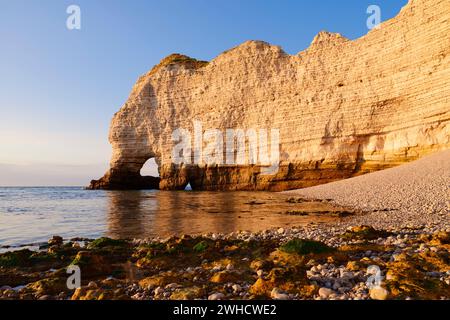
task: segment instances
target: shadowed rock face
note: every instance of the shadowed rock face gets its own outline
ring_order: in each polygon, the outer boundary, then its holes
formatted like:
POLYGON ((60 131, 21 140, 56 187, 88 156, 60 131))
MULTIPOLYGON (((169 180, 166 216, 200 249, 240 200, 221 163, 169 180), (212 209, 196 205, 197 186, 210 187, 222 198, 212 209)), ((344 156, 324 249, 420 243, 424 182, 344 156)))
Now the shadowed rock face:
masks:
POLYGON ((411 0, 396 17, 386 22, 360 39, 350 41, 339 35, 322 32, 317 35, 308 49, 293 56, 287 54, 279 47, 256 41, 249 41, 220 55, 209 63, 198 61, 182 55, 170 55, 137 81, 128 100, 112 120, 109 139, 113 148, 111 168, 101 180, 91 182, 90 188, 123 189, 157 187, 173 190, 182 189, 189 183, 197 190, 270 190, 277 191, 305 187, 328 182, 394 166, 450 146, 450 23, 450 8, 447 0, 411 0), (279 129, 280 168, 275 175, 262 175, 259 165, 222 166, 212 165, 175 165, 171 154, 177 141, 172 141, 172 132, 179 127, 194 133, 194 121, 201 121, 203 131, 210 129, 279 129), (154 157, 159 167, 160 180, 141 178, 139 172, 146 161, 154 157))
POLYGON ((88 189, 122 190, 130 190, 153 189, 159 189, 160 177, 145 176, 141 176, 139 173, 123 171, 118 171, 111 169, 99 180, 92 180, 88 189))

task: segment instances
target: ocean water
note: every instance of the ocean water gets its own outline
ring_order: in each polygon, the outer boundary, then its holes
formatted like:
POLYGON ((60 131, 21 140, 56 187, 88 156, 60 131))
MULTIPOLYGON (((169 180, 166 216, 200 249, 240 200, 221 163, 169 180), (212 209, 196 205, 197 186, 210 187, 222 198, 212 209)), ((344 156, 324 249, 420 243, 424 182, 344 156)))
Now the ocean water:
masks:
POLYGON ((288 195, 265 192, 204 192, 182 191, 92 191, 77 187, 0 187, 0 247, 17 246, 45 242, 54 235, 59 235, 67 239, 78 237, 96 238, 102 236, 117 238, 139 238, 215 232, 227 233, 239 230, 257 231, 269 228, 302 225, 312 222, 327 222, 336 218, 327 215, 331 209, 322 203, 292 203, 288 201, 288 195), (299 210, 309 215, 288 214, 299 210))

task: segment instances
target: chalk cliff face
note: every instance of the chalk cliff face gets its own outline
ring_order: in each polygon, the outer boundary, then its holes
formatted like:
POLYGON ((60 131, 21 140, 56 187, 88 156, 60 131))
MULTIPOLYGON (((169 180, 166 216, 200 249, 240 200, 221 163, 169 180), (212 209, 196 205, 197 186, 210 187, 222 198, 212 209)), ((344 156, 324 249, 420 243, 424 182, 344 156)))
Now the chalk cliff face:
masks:
POLYGON ((158 186, 162 189, 183 189, 189 182, 194 189, 207 190, 283 190, 311 186, 397 165, 450 146, 450 0, 411 0, 397 16, 357 40, 350 41, 338 34, 322 32, 317 35, 308 49, 293 56, 286 54, 280 47, 257 41, 249 41, 220 55, 209 63, 197 61, 181 55, 171 55, 137 81, 128 100, 112 120, 109 138, 113 148, 111 168, 101 180, 91 181, 91 188, 141 188, 158 186), (275 175, 262 175, 258 165, 174 165, 172 133, 179 127, 194 133, 193 121, 201 122, 202 130, 235 128, 246 129, 279 129, 279 143, 280 167, 275 175), (160 180, 140 177, 140 168, 149 158, 154 158, 159 166, 160 180))

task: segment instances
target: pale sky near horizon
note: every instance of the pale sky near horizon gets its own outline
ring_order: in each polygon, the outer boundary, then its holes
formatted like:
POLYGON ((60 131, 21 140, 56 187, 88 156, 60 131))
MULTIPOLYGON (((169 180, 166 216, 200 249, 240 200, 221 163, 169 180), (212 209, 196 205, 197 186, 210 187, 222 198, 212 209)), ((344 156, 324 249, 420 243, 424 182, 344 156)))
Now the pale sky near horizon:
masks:
POLYGON ((210 60, 222 52, 247 40, 262 40, 282 47, 287 53, 294 54, 307 48, 314 37, 321 30, 338 32, 351 39, 359 38, 368 32, 366 25, 368 5, 380 5, 383 21, 394 17, 408 0, 354 0, 340 1, 326 0, 318 1, 294 0, 274 1, 241 0, 221 1, 193 0, 148 1, 52 0, 0 0, 0 185, 87 185, 90 179, 101 177, 108 166, 111 150, 107 139, 109 123, 113 115, 126 100, 135 80, 170 53, 178 52, 203 60, 210 60), (67 7, 76 3, 81 9, 81 30, 66 29, 67 7))

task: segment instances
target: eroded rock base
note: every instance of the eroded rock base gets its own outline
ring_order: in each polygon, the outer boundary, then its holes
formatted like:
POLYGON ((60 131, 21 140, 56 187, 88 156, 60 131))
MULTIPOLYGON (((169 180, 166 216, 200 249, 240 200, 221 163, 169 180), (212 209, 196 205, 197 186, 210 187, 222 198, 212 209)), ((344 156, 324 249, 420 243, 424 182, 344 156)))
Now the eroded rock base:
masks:
POLYGON ((142 176, 139 174, 124 172, 118 172, 110 171, 98 180, 92 180, 87 188, 87 189, 94 190, 102 189, 105 190, 138 190, 155 189, 159 189, 160 177, 142 176))
POLYGON ((160 171, 161 178, 155 177, 143 177, 135 173, 111 171, 99 180, 92 180, 88 189, 122 190, 143 189, 178 190, 184 190, 189 183, 193 190, 204 191, 281 191, 304 188, 327 183, 367 173, 392 167, 401 164, 401 162, 389 162, 379 163, 373 162, 355 163, 340 163, 326 164, 316 161, 312 161, 308 163, 292 163, 280 166, 275 174, 265 174, 261 171, 265 169, 259 166, 229 166, 225 167, 219 166, 163 166, 160 171))

